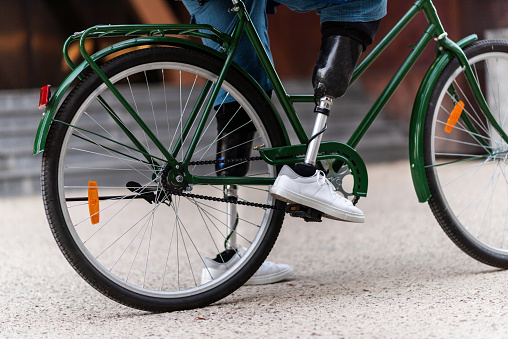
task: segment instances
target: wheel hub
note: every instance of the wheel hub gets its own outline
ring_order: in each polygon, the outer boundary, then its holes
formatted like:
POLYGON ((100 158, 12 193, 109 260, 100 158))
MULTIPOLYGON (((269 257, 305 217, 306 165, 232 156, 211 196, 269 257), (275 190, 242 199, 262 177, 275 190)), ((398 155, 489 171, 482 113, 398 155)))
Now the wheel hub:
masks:
POLYGON ((166 194, 169 195, 173 194, 177 192, 181 193, 183 191, 189 186, 185 179, 184 175, 184 171, 182 170, 181 166, 177 166, 177 168, 173 168, 171 165, 167 164, 163 171, 162 170, 160 181, 166 194))

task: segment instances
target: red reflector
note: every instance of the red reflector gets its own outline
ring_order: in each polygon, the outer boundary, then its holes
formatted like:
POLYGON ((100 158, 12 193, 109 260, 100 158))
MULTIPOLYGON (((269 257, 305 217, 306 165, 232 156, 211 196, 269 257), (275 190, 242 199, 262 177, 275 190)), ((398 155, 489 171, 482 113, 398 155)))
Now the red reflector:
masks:
POLYGON ((50 92, 50 85, 45 85, 47 86, 42 87, 40 91, 39 104, 39 109, 45 108, 49 101, 51 93, 50 92))

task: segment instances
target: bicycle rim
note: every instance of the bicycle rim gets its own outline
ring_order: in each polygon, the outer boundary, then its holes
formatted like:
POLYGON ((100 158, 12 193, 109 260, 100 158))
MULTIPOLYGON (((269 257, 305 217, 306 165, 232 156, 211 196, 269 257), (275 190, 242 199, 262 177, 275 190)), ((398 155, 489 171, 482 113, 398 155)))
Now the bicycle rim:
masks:
MULTIPOLYGON (((65 224, 64 231, 53 225, 57 240, 61 240, 63 232, 68 232, 79 253, 76 257, 69 253, 69 248, 61 248, 74 266, 79 266, 82 259, 86 260, 94 268, 77 270, 98 290, 118 301, 133 307, 155 310, 170 310, 203 306, 230 293, 249 278, 265 258, 274 242, 266 237, 270 229, 280 227, 282 220, 278 211, 196 198, 187 198, 164 190, 161 176, 166 165, 163 153, 117 101, 105 85, 101 84, 81 99, 76 99, 79 104, 67 123, 65 116, 57 116, 55 120, 65 132, 57 159, 48 162, 48 168, 57 168, 56 175, 59 203, 52 207, 48 202, 50 213, 61 216, 65 224), (246 248, 239 261, 229 266, 221 276, 202 285, 201 276, 210 270, 207 258, 213 258, 225 250, 226 245, 235 251, 246 248), (99 96, 120 118, 144 148, 143 153, 126 135, 99 101, 99 96), (111 286, 120 292, 110 293, 111 286), (126 290, 132 297, 124 298, 126 290)), ((168 151, 173 151, 179 139, 182 145, 176 159, 181 161, 190 142, 190 137, 180 139, 195 102, 201 93, 210 96, 211 88, 204 91, 207 81, 216 82, 217 74, 204 67, 180 61, 157 61, 128 67, 112 76, 111 80, 168 151)), ((217 133, 213 110, 195 149, 192 159, 197 164, 189 166, 189 172, 196 175, 216 177, 215 165, 204 162, 216 160, 217 133)), ((226 80, 222 87, 227 92, 226 99, 234 98, 248 114, 256 129, 252 142, 254 146, 273 146, 273 132, 256 112, 252 98, 226 80)), ((272 205, 276 202, 268 193, 268 186, 236 185, 238 200, 272 205)), ((189 185, 183 192, 215 198, 224 198, 225 185, 189 185)), ((276 168, 260 161, 250 166, 247 176, 276 176, 276 168)), ((51 194, 51 175, 42 183, 47 185, 46 194, 51 194)), ((189 135, 193 135, 198 122, 191 124, 189 135)), ((72 104, 63 104, 63 110, 73 110, 72 104)), ((67 247, 68 243, 59 241, 61 247, 67 247)))

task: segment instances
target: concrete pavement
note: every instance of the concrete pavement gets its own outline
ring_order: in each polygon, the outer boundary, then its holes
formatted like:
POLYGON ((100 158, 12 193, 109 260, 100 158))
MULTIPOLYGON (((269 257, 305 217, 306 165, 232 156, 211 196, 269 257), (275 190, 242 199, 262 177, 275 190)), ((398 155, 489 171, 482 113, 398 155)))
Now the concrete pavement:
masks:
POLYGON ((288 218, 269 260, 291 264, 296 272, 292 280, 272 285, 243 287, 228 298, 203 309, 162 314, 154 314, 130 309, 107 299, 89 286, 75 273, 60 253, 50 233, 43 210, 41 198, 37 196, 0 199, 0 338, 119 338, 161 337, 166 338, 298 338, 317 337, 360 338, 508 338, 508 292, 506 288, 507 272, 480 264, 461 252, 446 236, 434 219, 427 205, 418 203, 412 187, 407 161, 369 165, 370 184, 368 198, 360 200, 359 207, 366 211, 366 224, 350 224, 328 221, 317 224, 288 218))

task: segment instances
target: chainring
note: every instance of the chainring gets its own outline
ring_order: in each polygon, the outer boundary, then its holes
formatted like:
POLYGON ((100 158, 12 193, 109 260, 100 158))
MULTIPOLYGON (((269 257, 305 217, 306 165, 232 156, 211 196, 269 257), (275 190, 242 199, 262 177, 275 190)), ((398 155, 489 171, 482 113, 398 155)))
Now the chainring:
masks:
POLYGON ((326 164, 327 169, 326 174, 327 179, 331 182, 335 189, 340 193, 347 199, 354 198, 358 198, 351 192, 347 192, 344 188, 344 178, 350 175, 352 176, 352 172, 347 165, 343 165, 338 171, 335 171, 332 166, 333 160, 322 160, 322 163, 326 164))

